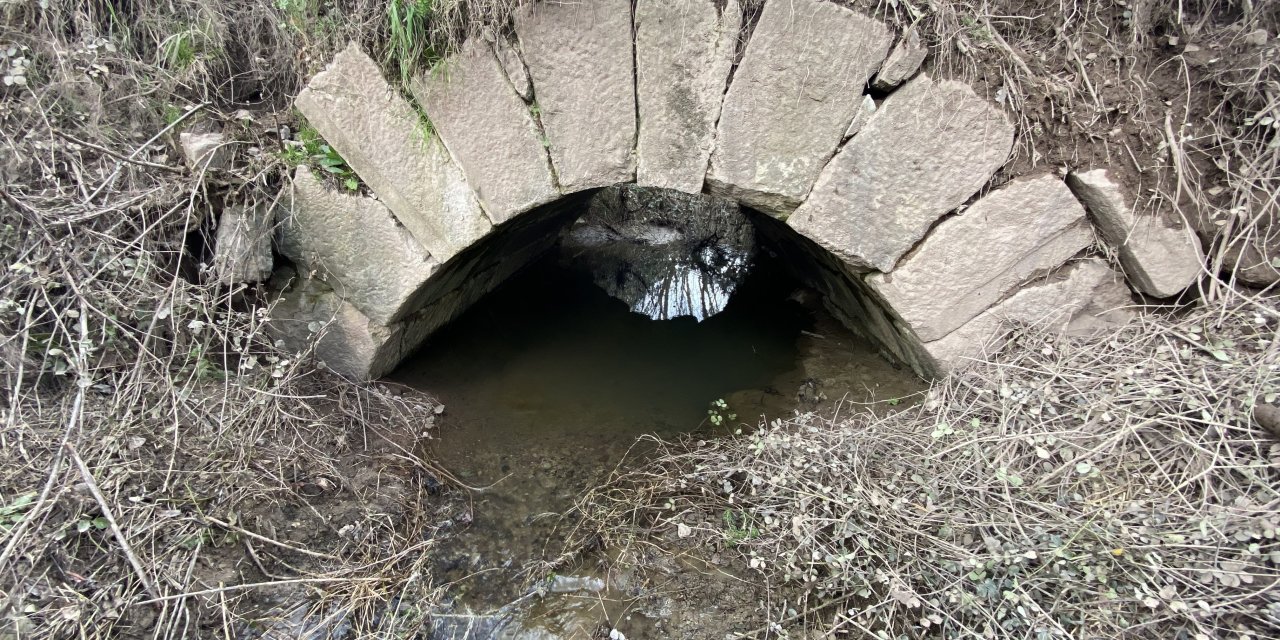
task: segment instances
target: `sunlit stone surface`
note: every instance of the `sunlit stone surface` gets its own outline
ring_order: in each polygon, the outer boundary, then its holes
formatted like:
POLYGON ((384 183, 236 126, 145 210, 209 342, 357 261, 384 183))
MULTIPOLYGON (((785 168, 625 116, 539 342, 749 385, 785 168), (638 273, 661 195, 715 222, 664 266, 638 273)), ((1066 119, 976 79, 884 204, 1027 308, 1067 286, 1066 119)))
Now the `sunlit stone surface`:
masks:
POLYGON ((712 197, 644 187, 627 186, 605 188, 592 199, 587 213, 568 230, 562 245, 563 260, 588 274, 597 285, 635 311, 660 321, 688 315, 700 321, 723 310, 751 264, 755 249, 754 229, 734 202, 712 197))

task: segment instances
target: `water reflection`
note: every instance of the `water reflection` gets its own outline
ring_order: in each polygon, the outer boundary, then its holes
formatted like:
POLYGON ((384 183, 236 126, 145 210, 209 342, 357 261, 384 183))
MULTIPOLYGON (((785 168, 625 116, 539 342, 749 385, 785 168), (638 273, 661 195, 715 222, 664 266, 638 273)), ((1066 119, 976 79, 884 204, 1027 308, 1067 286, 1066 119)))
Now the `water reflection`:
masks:
POLYGON ((735 203, 718 198, 643 187, 627 186, 603 189, 591 200, 586 214, 571 227, 563 242, 564 263, 587 275, 604 291, 627 304, 630 309, 658 321, 688 316, 701 321, 724 310, 730 298, 746 276, 755 255, 754 229, 735 203))

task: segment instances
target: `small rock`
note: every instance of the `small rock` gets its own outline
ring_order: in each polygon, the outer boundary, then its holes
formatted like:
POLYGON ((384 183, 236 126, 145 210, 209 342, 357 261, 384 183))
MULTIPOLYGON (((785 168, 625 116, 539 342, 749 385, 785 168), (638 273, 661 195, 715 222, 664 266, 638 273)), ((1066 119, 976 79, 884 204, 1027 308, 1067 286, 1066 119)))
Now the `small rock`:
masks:
POLYGON ((215 249, 214 271, 219 281, 226 284, 245 282, 253 283, 266 281, 271 276, 273 267, 272 244, 272 232, 273 222, 271 210, 264 206, 249 207, 229 207, 222 213, 217 231, 215 249))
POLYGON ((881 90, 887 90, 897 86, 914 74, 923 62, 927 54, 927 49, 923 44, 916 29, 911 28, 904 33, 889 56, 873 82, 874 87, 881 90))
POLYGON ((1280 408, 1275 405, 1263 403, 1258 403, 1253 410, 1253 416, 1255 421, 1274 436, 1280 439, 1280 408))
POLYGON ((198 171, 209 170, 220 170, 228 167, 232 154, 232 149, 227 143, 226 137, 220 133, 200 133, 182 132, 179 137, 180 143, 185 160, 190 167, 198 171))
POLYGON ((626 636, 622 632, 615 628, 610 631, 609 636, 610 640, 626 640, 626 636))
POLYGON ((1248 44, 1254 46, 1264 46, 1268 41, 1270 36, 1266 29, 1257 29, 1244 35, 1244 41, 1248 44))
POLYGON ((853 118, 844 135, 844 139, 848 139, 857 134, 876 110, 877 106, 873 98, 869 95, 864 95, 860 108, 856 110, 853 118))

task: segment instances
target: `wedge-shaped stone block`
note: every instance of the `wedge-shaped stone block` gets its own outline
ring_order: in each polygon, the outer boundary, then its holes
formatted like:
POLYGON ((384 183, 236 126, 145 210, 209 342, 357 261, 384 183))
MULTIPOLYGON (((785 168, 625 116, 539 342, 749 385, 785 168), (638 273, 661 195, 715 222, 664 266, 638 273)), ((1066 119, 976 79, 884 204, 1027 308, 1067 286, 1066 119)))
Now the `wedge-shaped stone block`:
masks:
POLYGON ((332 191, 319 181, 304 167, 299 167, 294 177, 290 211, 282 211, 280 248, 297 264, 322 273, 326 282, 343 298, 375 323, 389 324, 415 311, 421 304, 424 285, 437 269, 439 263, 428 255, 406 229, 398 223, 386 206, 376 200, 332 191))
POLYGON ((862 100, 862 89, 886 56, 892 39, 886 27, 880 22, 826 0, 768 0, 725 97, 707 181, 714 194, 734 198, 747 205, 776 216, 788 215, 804 198, 839 144, 862 100))
POLYGON ((462 175, 434 135, 427 132, 416 111, 386 82, 376 64, 353 43, 336 56, 325 70, 316 75, 296 99, 296 106, 423 246, 437 259, 443 261, 487 233, 491 226, 462 175))
POLYGON ((1019 180, 984 197, 959 216, 942 221, 890 274, 872 273, 866 280, 885 302, 898 313, 923 341, 938 340, 1000 300, 1003 296, 1034 275, 1057 267, 1093 243, 1093 234, 1082 207, 1062 181, 1050 174, 1036 178, 1019 180))
POLYGON ((915 28, 909 28, 898 41, 879 72, 873 82, 873 86, 880 90, 888 90, 897 86, 909 78, 917 71, 927 55, 927 50, 915 28))
POLYGON ((1075 336, 1093 336, 1113 332, 1141 315, 1143 307, 1135 303, 1132 292, 1120 274, 1113 274, 1113 277, 1104 281, 1091 293, 1089 302, 1075 314, 1066 328, 1065 334, 1075 336))
POLYGON ((887 273, 942 215, 959 206, 980 189, 1009 156, 1015 130, 996 106, 976 96, 969 86, 955 81, 935 82, 926 75, 920 75, 889 96, 857 135, 826 166, 808 198, 787 221, 796 230, 857 268, 873 268, 887 273))
POLYGON ((498 39, 494 46, 495 52, 510 83, 522 100, 528 101, 533 99, 532 85, 525 64, 516 44, 503 37, 498 39))
POLYGON ((199 172, 227 169, 233 157, 234 142, 229 142, 226 136, 221 133, 214 132, 204 133, 182 132, 179 136, 179 143, 188 166, 199 172))
POLYGON ((220 216, 216 237, 214 271, 219 281, 224 284, 247 282, 263 282, 270 278, 273 269, 272 238, 273 217, 270 208, 264 205, 228 207, 220 216))
POLYGON ((1101 238, 1117 251, 1121 264, 1129 281, 1143 293, 1160 298, 1175 296, 1195 282, 1202 272, 1203 256, 1199 240, 1190 228, 1178 229, 1167 226, 1159 216, 1138 215, 1121 185, 1114 180, 1104 168, 1068 175, 1068 184, 1088 210, 1101 238))
MULTIPOLYGON (((427 112, 435 129, 461 167, 480 201, 495 223, 500 223, 534 207, 559 197, 539 130, 527 104, 518 96, 501 64, 487 43, 473 39, 465 44, 461 51, 432 72, 416 79, 411 88, 417 100, 427 112)), ((515 59, 513 71, 523 75, 523 66, 515 59)))
POLYGON ((715 137, 715 129, 741 26, 742 14, 737 0, 638 0, 635 11, 637 83, 639 118, 637 182, 641 185, 673 189, 691 193, 701 192, 715 137))
POLYGON ((1097 289, 1118 276, 1103 261, 1092 259, 1075 264, 1052 276, 1046 282, 1029 285, 941 339, 925 343, 924 347, 936 361, 939 373, 952 370, 984 355, 984 349, 1011 323, 1031 324, 1059 331, 1064 329, 1074 314, 1089 303, 1097 289))
POLYGON ((566 193, 633 180, 635 173, 634 152, 636 133, 636 112, 631 0, 582 0, 570 3, 537 2, 528 4, 515 15, 515 27, 521 50, 531 78, 536 101, 560 188, 566 193))
POLYGON ((313 278, 301 277, 281 294, 272 312, 269 329, 275 338, 284 342, 287 348, 298 354, 314 346, 314 356, 329 369, 350 379, 369 380, 389 373, 424 340, 429 332, 423 316, 413 316, 403 321, 385 325, 373 321, 326 283, 313 278))

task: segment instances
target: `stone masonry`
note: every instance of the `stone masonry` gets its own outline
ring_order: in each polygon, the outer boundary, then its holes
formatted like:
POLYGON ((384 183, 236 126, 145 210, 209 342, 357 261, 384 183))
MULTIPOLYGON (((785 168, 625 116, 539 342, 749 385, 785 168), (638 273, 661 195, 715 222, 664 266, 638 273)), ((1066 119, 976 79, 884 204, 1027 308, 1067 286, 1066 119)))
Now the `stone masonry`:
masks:
POLYGON ((715 142, 715 129, 741 27, 742 16, 737 0, 639 0, 635 12, 638 106, 639 118, 637 183, 643 186, 661 187, 692 193, 701 193, 709 157, 715 142))
POLYGON ((481 41, 469 41, 457 56, 418 78, 411 84, 411 90, 430 118, 433 126, 465 174, 479 201, 494 222, 499 224, 536 206, 555 200, 559 195, 537 123, 488 43, 481 41))
POLYGON ((385 374, 436 330, 551 246, 598 188, 627 183, 731 198, 750 215, 757 233, 781 247, 784 261, 823 295, 832 314, 922 376, 940 375, 985 354, 1014 322, 1093 332, 1126 320, 1130 288, 1096 253, 1095 236, 1115 250, 1130 285, 1149 296, 1172 297, 1192 284, 1201 272, 1199 246, 1190 232, 1135 213, 1128 197, 1106 171, 1035 175, 991 185, 1013 146, 1014 127, 1000 107, 962 82, 938 79, 919 69, 926 50, 910 30, 897 40, 879 20, 827 0, 767 0, 746 44, 740 0, 636 0, 589 0, 527 4, 516 14, 513 33, 472 40, 435 68, 397 89, 355 43, 343 52, 298 95, 297 107, 358 174, 374 197, 338 193, 304 168, 298 172, 277 214, 278 246, 297 272, 281 267, 273 281, 283 297, 272 317, 277 334, 300 349, 316 343, 317 357, 342 374, 362 379, 385 374), (868 81, 891 93, 879 104, 867 94, 868 81))
POLYGON ((635 172, 636 107, 631 0, 580 0, 570 3, 542 2, 525 6, 515 17, 515 31, 531 78, 538 111, 560 187, 566 193, 634 180, 635 172))
POLYGON ((299 110, 391 210, 416 239, 436 259, 443 262, 488 232, 491 225, 463 176, 434 135, 427 131, 416 110, 384 79, 374 61, 353 44, 339 54, 324 71, 316 75, 295 100, 299 110))
POLYGON ((1086 206, 1102 239, 1116 251, 1127 276, 1137 289, 1156 298, 1173 297, 1191 285, 1202 273, 1203 256, 1198 238, 1190 228, 1177 229, 1167 225, 1157 216, 1139 215, 1120 184, 1115 181, 1105 168, 1070 174, 1067 180, 1075 194, 1086 206))
POLYGON ((725 96, 707 180, 713 194, 737 199, 742 203, 775 216, 785 216, 804 200, 815 180, 837 148, 862 101, 863 88, 885 58, 892 40, 885 25, 864 15, 823 0, 775 0, 766 4, 725 96))

